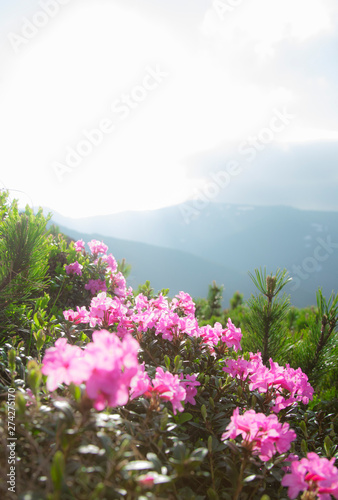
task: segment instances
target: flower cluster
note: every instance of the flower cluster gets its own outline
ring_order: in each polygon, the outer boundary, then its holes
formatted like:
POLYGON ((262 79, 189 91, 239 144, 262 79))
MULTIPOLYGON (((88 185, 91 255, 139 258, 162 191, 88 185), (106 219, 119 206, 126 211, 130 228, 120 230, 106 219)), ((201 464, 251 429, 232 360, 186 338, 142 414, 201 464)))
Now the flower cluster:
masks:
POLYGON ((257 413, 253 410, 246 411, 243 415, 239 415, 239 408, 235 408, 230 424, 227 426, 226 431, 222 436, 222 440, 234 439, 240 434, 243 439, 242 446, 259 455, 262 461, 269 461, 275 453, 283 453, 289 450, 292 441, 296 440, 296 433, 290 428, 288 423, 280 424, 276 415, 271 415, 267 416, 262 413, 257 413))
POLYGON ((218 345, 221 341, 227 348, 233 347, 236 352, 241 349, 240 343, 242 336, 241 329, 234 326, 230 318, 229 317, 227 324, 227 328, 223 329, 222 325, 218 322, 216 322, 213 328, 209 325, 204 326, 199 329, 199 336, 203 339, 204 343, 208 345, 211 353, 215 353, 214 347, 218 345))
POLYGON ((288 494, 290 499, 295 499, 300 491, 307 491, 313 493, 320 500, 331 500, 331 495, 338 500, 338 469, 333 465, 335 460, 333 457, 330 461, 326 458, 320 458, 316 453, 312 452, 299 461, 292 461, 291 466, 291 472, 283 477, 282 481, 282 485, 288 487, 288 494))
POLYGON ((94 255, 98 255, 100 253, 106 254, 108 248, 109 247, 102 242, 97 241, 99 240, 92 240, 92 241, 88 243, 88 245, 92 254, 94 255))
POLYGON ((101 291, 106 292, 107 290, 106 284, 105 281, 98 279, 96 280, 89 280, 89 282, 85 285, 84 289, 89 290, 94 296, 97 292, 101 291))
POLYGON ((171 309, 179 313, 181 311, 183 314, 188 315, 194 315, 195 313, 195 305, 190 295, 182 291, 181 290, 177 296, 172 300, 171 305, 171 309))
POLYGON ((165 372, 160 366, 156 370, 156 377, 152 381, 152 386, 149 386, 148 391, 150 394, 154 393, 164 400, 172 402, 173 412, 175 415, 178 409, 181 413, 184 409, 182 404, 186 399, 186 390, 181 383, 178 375, 174 375, 169 372, 165 372))
POLYGON ((82 252, 80 251, 85 250, 85 244, 83 240, 81 240, 83 239, 79 240, 74 243, 74 247, 77 253, 78 252, 82 252))
POLYGON ((132 379, 138 372, 139 366, 137 355, 139 346, 138 342, 130 335, 126 335, 122 341, 114 334, 104 330, 93 332, 93 341, 87 344, 84 350, 77 346, 68 344, 66 339, 60 338, 55 342, 55 346, 46 350, 42 366, 42 373, 47 376, 47 389, 53 391, 62 383, 69 385, 70 383, 79 384, 85 382, 88 396, 94 400, 94 407, 98 410, 104 409, 106 405, 113 407, 126 404, 129 399, 129 392, 132 379))
POLYGON ((82 270, 83 266, 77 261, 75 261, 75 262, 65 266, 65 270, 68 276, 69 275, 76 274, 80 276, 82 275, 82 270))
POLYGON ((244 381, 246 379, 249 383, 249 389, 252 390, 258 389, 259 392, 264 393, 270 391, 274 398, 274 402, 273 411, 277 413, 283 409, 291 405, 300 401, 306 405, 313 396, 313 387, 308 383, 308 378, 299 367, 296 371, 287 364, 284 368, 270 359, 270 368, 266 367, 262 362, 261 353, 254 354, 250 353, 250 362, 240 357, 236 360, 232 359, 226 359, 226 366, 222 369, 232 376, 244 381))

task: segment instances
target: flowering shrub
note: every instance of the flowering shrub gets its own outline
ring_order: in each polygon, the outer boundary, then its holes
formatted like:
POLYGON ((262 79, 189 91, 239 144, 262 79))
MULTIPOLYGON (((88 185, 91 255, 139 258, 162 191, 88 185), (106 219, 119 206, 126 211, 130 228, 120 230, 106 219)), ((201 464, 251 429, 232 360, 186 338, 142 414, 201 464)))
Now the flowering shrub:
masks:
MULTIPOLYGON (((58 315, 59 323, 52 331, 43 313, 32 320, 37 356, 33 359, 25 355, 23 345, 3 349, 3 357, 7 360, 10 382, 17 392, 17 455, 21 463, 18 495, 49 499, 108 499, 112 498, 226 500, 273 499, 295 498, 302 492, 310 498, 327 499, 337 494, 337 470, 333 463, 337 448, 335 415, 307 410, 306 405, 313 396, 313 390, 305 374, 299 369, 282 366, 270 359, 269 366, 263 365, 261 353, 241 353, 242 331, 228 318, 225 327, 219 322, 201 327, 197 321, 195 304, 189 294, 181 292, 171 299, 163 291, 155 295, 146 287, 139 294, 128 287, 120 266, 103 242, 91 240, 88 254, 83 240, 70 244, 56 265, 51 291, 53 298, 52 310, 58 315), (17 376, 20 365, 24 366, 20 380, 17 376)), ((6 473, 6 463, 0 461, 1 469, 6 473)))

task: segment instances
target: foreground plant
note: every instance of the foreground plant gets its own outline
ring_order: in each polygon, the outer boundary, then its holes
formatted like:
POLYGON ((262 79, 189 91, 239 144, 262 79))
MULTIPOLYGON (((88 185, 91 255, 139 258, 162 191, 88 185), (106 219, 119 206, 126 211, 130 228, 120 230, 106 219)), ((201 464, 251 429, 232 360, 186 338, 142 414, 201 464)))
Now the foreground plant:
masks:
MULTIPOLYGON (((87 253, 84 241, 71 243, 69 253, 55 266, 53 279, 55 286, 54 310, 62 310, 61 326, 47 334, 36 316, 36 340, 39 355, 28 363, 26 372, 21 381, 16 377, 13 351, 8 347, 9 381, 17 391, 17 455, 20 460, 20 495, 49 499, 132 499, 260 500, 264 494, 277 499, 285 498, 287 490, 281 479, 293 453, 305 459, 307 451, 333 457, 337 452, 334 416, 312 413, 305 409, 314 392, 305 374, 299 369, 280 365, 271 358, 264 364, 261 353, 241 352, 243 339, 241 330, 228 318, 224 325, 219 322, 202 326, 197 321, 195 304, 188 294, 181 292, 171 300, 164 290, 155 295, 147 283, 138 293, 129 288, 117 262, 104 243, 92 239, 87 253)), ((268 284, 273 295, 280 285, 276 279, 275 288, 268 284)), ((5 459, 0 457, 2 470, 6 470, 5 459)), ((0 439, 6 443, 4 433, 0 439)))

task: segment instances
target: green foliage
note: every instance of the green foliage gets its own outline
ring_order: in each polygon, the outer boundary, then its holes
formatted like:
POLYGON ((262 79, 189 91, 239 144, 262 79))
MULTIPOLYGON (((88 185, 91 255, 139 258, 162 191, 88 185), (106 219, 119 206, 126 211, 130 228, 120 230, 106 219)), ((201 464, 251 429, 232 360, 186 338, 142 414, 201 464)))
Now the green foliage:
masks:
POLYGON ((27 205, 25 212, 19 213, 16 200, 9 205, 7 201, 7 196, 3 193, 0 200, 2 204, 0 211, 2 215, 0 222, 0 258, 1 262, 0 271, 0 344, 18 332, 22 318, 27 312, 26 308, 33 304, 48 284, 48 262, 49 248, 45 233, 47 220, 40 209, 35 216, 27 205))
POLYGON ((209 287, 207 299, 198 299, 195 301, 196 305, 196 317, 201 320, 209 322, 212 317, 220 318, 222 311, 222 297, 224 286, 218 286, 214 280, 209 287))
POLYGON ((333 390, 336 397, 338 396, 338 334, 337 330, 338 318, 338 296, 332 293, 328 300, 323 295, 321 289, 317 293, 317 311, 308 316, 303 328, 295 336, 295 341, 293 349, 291 353, 292 364, 300 367, 309 377, 312 383, 320 390, 330 389, 333 390))
POLYGON ((243 304, 243 294, 242 294, 238 291, 236 291, 233 296, 230 300, 230 310, 232 311, 237 308, 241 305, 243 304))
POLYGON ((279 294, 290 280, 285 269, 282 271, 278 269, 275 275, 266 275, 266 268, 264 271, 255 269, 255 275, 249 274, 253 282, 259 291, 261 295, 252 296, 248 302, 248 312, 243 321, 246 334, 243 339, 242 344, 244 350, 255 352, 259 350, 262 354, 262 362, 267 365, 270 356, 276 361, 284 361, 289 344, 286 334, 285 320, 289 309, 290 302, 288 297, 284 295, 280 298, 279 294))
MULTIPOLYGON (((0 281, 0 300, 4 308, 0 317, 0 331, 12 332, 0 348, 0 418, 3 423, 7 417, 6 395, 10 386, 16 390, 16 456, 21 469, 17 479, 17 498, 33 498, 49 500, 104 500, 125 498, 129 500, 219 499, 232 500, 286 499, 286 490, 280 485, 287 454, 277 455, 268 462, 263 462, 254 454, 250 455, 238 439, 223 441, 221 437, 235 408, 250 409, 267 414, 271 411, 269 395, 250 390, 248 382, 231 377, 224 372, 224 358, 237 358, 238 354, 228 348, 215 350, 214 355, 200 338, 183 335, 166 341, 151 328, 143 332, 133 332, 139 343, 139 360, 152 378, 158 366, 175 374, 196 374, 200 383, 195 404, 185 403, 183 412, 174 415, 170 403, 141 397, 129 401, 125 406, 97 412, 86 394, 85 385, 63 385, 50 394, 46 388, 46 378, 40 370, 44 351, 62 335, 72 344, 85 348, 93 329, 65 321, 61 312, 66 309, 89 305, 93 295, 83 288, 89 279, 104 279, 104 267, 101 259, 94 265, 94 257, 85 252, 76 252, 73 243, 54 228, 46 233, 42 214, 18 213, 14 204, 9 208, 4 202, 0 207, 1 249, 15 248, 23 254, 14 263, 17 274, 13 274, 12 265, 7 262, 0 281), (65 266, 77 260, 83 267, 81 276, 65 274, 65 266), (30 271, 23 270, 22 263, 25 258, 30 271), (38 262, 42 265, 41 275, 35 268, 38 262), (39 243, 39 248, 31 242, 35 237, 39 243), (14 301, 8 294, 9 289, 13 291, 14 301), (13 227, 19 227, 15 237, 13 227)), ((222 286, 210 285, 208 298, 196 302, 199 324, 221 322, 225 327, 228 312, 236 326, 243 326, 243 346, 246 351, 262 351, 266 362, 270 356, 280 362, 286 357, 296 368, 298 360, 305 367, 330 401, 325 402, 317 395, 308 409, 302 404, 282 410, 278 415, 281 422, 288 422, 298 435, 292 450, 301 457, 309 450, 329 458, 338 456, 338 421, 332 386, 337 367, 337 297, 333 295, 327 300, 318 292, 318 310, 311 309, 300 311, 290 308, 288 299, 280 294, 288 280, 286 272, 277 270, 275 277, 257 269, 252 277, 260 294, 243 304, 241 295, 237 291, 230 302, 230 311, 221 311, 222 286)), ((0 457, 0 496, 6 499, 7 461, 5 452, 0 457)), ((149 281, 137 289, 150 299, 158 296, 151 287, 149 281)), ((0 433, 0 442, 5 450, 7 443, 4 425, 0 433)), ((122 261, 118 269, 127 274, 129 266, 122 261)), ((5 259, 14 258, 14 254, 6 250, 5 259)), ((160 294, 167 296, 169 291, 163 289, 160 294)))

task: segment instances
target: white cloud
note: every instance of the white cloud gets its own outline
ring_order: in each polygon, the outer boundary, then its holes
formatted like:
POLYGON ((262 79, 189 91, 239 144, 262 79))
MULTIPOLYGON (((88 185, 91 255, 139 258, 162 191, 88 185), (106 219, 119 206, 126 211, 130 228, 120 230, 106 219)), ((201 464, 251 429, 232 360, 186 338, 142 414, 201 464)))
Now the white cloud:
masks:
MULTIPOLYGON (((330 29, 328 2, 315 0, 245 1, 221 23, 213 10, 206 13, 203 25, 204 36, 195 47, 176 31, 176 26, 157 16, 157 24, 149 14, 136 6, 132 9, 123 3, 82 1, 70 3, 17 55, 7 47, 6 57, 9 61, 0 83, 1 137, 0 162, 5 166, 1 180, 9 187, 27 192, 36 203, 49 205, 62 213, 76 216, 130 209, 149 209, 180 202, 191 196, 199 181, 191 178, 187 169, 188 158, 196 157, 203 151, 211 151, 221 144, 239 143, 269 123, 274 108, 286 107, 293 114, 301 96, 286 82, 259 80, 260 58, 273 55, 277 43, 288 38, 301 43, 330 29), (97 127, 102 118, 114 118, 110 105, 141 83, 149 65, 158 66, 169 75, 130 113, 127 119, 117 124, 117 131, 104 137, 104 142, 59 184, 51 165, 56 161, 63 161, 68 147, 74 148, 83 137, 83 130, 97 127), (250 48, 255 46, 259 61, 252 61, 250 48)), ((295 138, 333 138, 329 125, 320 130, 300 117, 295 138)), ((290 142, 296 128, 286 131, 290 142)))
MULTIPOLYGON (((202 26, 202 32, 206 36, 214 38, 225 44, 235 43, 239 49, 246 44, 254 44, 256 54, 262 57, 273 56, 275 44, 287 39, 293 39, 302 42, 321 33, 330 31, 332 27, 330 16, 331 9, 329 1, 317 0, 244 0, 232 11, 220 13, 217 7, 211 8, 206 12, 202 26)), ((227 0, 219 0, 219 4, 227 4, 227 0)))

